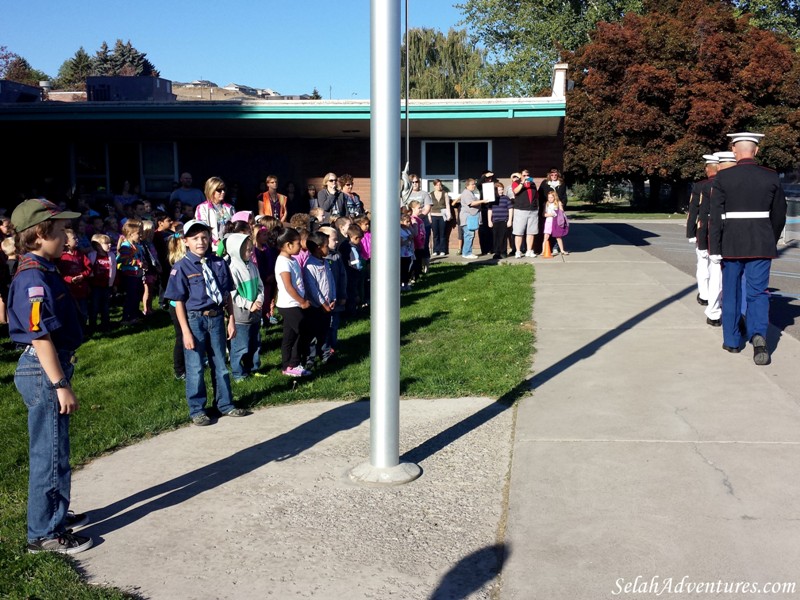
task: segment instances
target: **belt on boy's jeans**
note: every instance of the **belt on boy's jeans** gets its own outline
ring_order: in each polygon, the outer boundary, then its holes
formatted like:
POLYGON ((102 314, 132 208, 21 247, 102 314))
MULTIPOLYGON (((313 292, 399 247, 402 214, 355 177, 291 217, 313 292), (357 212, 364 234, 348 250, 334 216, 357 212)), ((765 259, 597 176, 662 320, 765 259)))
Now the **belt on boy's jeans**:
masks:
MULTIPOLYGON (((57 354, 60 359, 66 360, 72 364, 77 364, 77 358, 74 351, 62 350, 58 350, 57 354)), ((31 345, 27 345, 23 347, 22 354, 26 354, 34 357, 38 357, 35 348, 31 345)))
POLYGON ((213 317, 220 316, 224 314, 224 309, 208 309, 210 310, 194 311, 187 311, 190 313, 198 314, 202 316, 209 317, 213 317))

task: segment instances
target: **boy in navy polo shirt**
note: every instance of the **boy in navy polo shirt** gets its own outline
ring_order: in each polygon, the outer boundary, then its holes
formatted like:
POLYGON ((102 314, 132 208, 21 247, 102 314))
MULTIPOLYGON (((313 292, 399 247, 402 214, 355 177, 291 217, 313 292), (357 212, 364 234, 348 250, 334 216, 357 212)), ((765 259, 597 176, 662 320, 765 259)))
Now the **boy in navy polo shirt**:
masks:
POLYGON ((164 298, 175 302, 176 315, 182 331, 186 371, 185 385, 190 418, 195 425, 208 426, 212 422, 204 410, 207 399, 203 364, 207 350, 214 394, 214 405, 223 415, 235 417, 247 416, 250 412, 233 406, 229 372, 226 365, 226 339, 232 339, 236 333, 231 293, 235 289, 227 262, 209 252, 210 243, 210 227, 202 221, 190 220, 184 226, 184 238, 187 249, 186 256, 174 264, 170 274, 164 298), (227 327, 225 320, 225 311, 228 315, 227 327))
POLYGON ((57 206, 43 199, 23 201, 13 212, 11 220, 17 230, 18 247, 24 252, 9 291, 9 333, 12 340, 24 348, 15 373, 14 382, 28 409, 29 457, 28 522, 27 528, 28 551, 34 553, 46 551, 74 554, 90 548, 93 543, 91 538, 74 534, 73 529, 88 524, 88 516, 69 512, 71 476, 69 457, 69 415, 78 409, 79 404, 70 384, 73 371, 73 356, 83 339, 78 310, 54 263, 62 253, 66 239, 65 227, 71 219, 80 217, 80 213, 60 211, 57 206))

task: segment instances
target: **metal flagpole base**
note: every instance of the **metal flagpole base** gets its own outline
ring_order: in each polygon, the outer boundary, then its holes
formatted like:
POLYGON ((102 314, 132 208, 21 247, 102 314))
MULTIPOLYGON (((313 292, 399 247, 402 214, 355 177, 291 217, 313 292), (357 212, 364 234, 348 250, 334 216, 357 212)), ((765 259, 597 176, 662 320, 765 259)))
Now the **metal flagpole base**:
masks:
POLYGON ((392 467, 381 468, 372 466, 368 461, 355 467, 349 472, 349 476, 352 481, 362 484, 399 485, 411 482, 421 476, 422 470, 417 464, 405 462, 392 467))

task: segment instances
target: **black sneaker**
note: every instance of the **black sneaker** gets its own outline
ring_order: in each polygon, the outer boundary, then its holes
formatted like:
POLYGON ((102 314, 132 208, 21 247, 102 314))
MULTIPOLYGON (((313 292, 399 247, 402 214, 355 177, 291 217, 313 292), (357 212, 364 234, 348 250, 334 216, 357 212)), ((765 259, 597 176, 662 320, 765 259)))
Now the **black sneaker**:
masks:
POLYGON ((89 524, 90 520, 87 514, 83 513, 75 513, 72 511, 68 511, 65 520, 65 526, 67 530, 73 530, 87 526, 89 524))
POLYGON ((191 418, 193 423, 193 424, 197 426, 206 426, 211 425, 211 420, 206 413, 201 413, 191 418))
POLYGON ((335 354, 335 350, 333 349, 329 349, 324 352, 321 360, 322 364, 326 364, 333 358, 335 354))
POLYGON ((708 300, 704 299, 703 300, 698 292, 696 299, 698 304, 699 304, 702 306, 707 306, 708 304, 708 300))
POLYGON ((767 347, 767 343, 764 337, 759 334, 753 336, 751 342, 754 347, 754 362, 756 365, 763 366, 770 363, 770 354, 767 347))
POLYGON ((707 318, 707 324, 713 327, 721 327, 721 319, 718 319, 714 320, 710 318, 707 318))
POLYGON ((28 544, 27 549, 28 553, 54 552, 73 555, 82 552, 92 547, 93 543, 93 538, 77 535, 68 531, 56 538, 39 540, 28 544))

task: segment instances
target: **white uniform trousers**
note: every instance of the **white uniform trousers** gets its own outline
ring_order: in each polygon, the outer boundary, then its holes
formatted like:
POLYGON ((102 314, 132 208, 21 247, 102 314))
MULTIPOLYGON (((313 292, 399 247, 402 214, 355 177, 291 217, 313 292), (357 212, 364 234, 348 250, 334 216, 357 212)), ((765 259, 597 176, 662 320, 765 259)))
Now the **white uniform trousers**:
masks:
POLYGON ((703 251, 696 248, 695 250, 697 257, 696 276, 699 296, 701 300, 709 300, 709 267, 710 261, 708 257, 708 251, 703 251))
POLYGON ((709 261, 708 270, 709 275, 708 280, 708 305, 705 309, 705 313, 708 318, 714 320, 720 320, 722 312, 721 304, 722 296, 722 268, 721 264, 715 264, 709 261))

